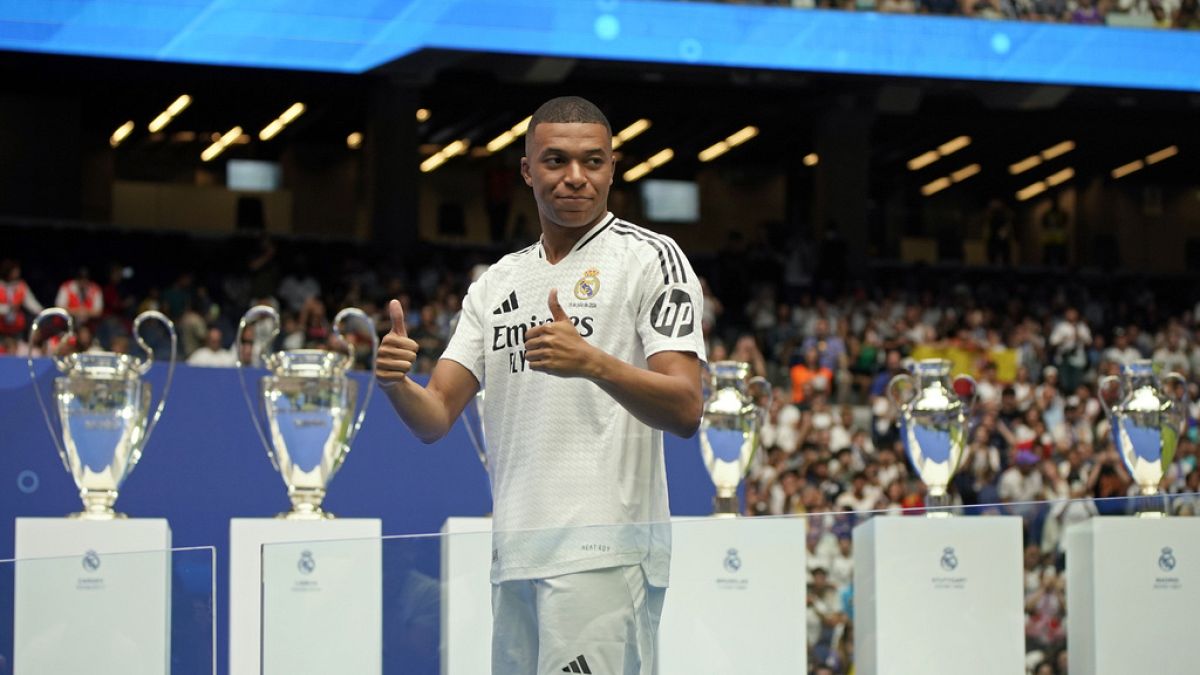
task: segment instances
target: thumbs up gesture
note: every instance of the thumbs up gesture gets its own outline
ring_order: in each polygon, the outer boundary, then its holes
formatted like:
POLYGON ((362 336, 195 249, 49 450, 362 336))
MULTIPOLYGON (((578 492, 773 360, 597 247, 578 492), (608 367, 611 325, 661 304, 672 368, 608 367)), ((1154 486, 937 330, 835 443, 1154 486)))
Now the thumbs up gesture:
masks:
POLYGON ((382 388, 390 388, 399 385, 405 380, 415 361, 419 346, 415 341, 408 337, 403 309, 399 301, 394 299, 389 302, 388 311, 391 321, 391 330, 382 339, 375 365, 376 376, 382 388))
POLYGON ((548 306, 553 321, 528 329, 525 339, 526 360, 532 370, 545 372, 562 377, 589 377, 595 375, 594 371, 598 363, 598 350, 583 339, 558 301, 556 288, 549 291, 548 306))

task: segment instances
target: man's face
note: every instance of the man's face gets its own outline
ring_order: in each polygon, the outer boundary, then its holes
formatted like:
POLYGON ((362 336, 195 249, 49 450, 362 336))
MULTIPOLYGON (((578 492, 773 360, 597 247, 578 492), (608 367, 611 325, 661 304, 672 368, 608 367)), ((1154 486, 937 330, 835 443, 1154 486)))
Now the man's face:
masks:
POLYGON ((613 181, 615 165, 610 134, 603 125, 596 123, 543 123, 537 125, 528 139, 527 154, 521 161, 521 172, 526 184, 531 187, 543 221, 566 228, 586 227, 598 221, 607 211, 607 197, 613 181))

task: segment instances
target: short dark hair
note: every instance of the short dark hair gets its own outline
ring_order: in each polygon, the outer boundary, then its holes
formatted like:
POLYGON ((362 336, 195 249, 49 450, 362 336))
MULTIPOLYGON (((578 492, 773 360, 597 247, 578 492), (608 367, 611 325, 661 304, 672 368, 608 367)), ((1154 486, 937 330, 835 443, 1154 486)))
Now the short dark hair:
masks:
POLYGON ((533 134, 536 127, 539 123, 589 123, 602 124, 611 136, 612 132, 611 126, 606 116, 595 104, 581 97, 575 96, 564 96, 551 99, 542 104, 533 114, 526 131, 526 144, 533 134))

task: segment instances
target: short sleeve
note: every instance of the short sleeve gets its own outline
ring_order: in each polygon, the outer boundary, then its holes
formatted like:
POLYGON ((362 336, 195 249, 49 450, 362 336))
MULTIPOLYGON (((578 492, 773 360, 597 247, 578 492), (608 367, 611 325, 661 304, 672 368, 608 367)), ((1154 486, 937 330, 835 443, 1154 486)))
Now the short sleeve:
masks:
POLYGON ((485 280, 486 274, 470 285, 462 304, 462 309, 453 334, 441 357, 458 363, 470 370, 482 387, 484 383, 485 359, 486 352, 484 346, 485 333, 484 328, 485 315, 483 308, 486 302, 485 280))
POLYGON ((695 353, 702 362, 707 359, 701 323, 704 299, 699 282, 687 259, 673 240, 663 237, 664 246, 656 256, 647 256, 643 259, 638 289, 639 301, 637 328, 646 358, 658 352, 675 351, 695 353))

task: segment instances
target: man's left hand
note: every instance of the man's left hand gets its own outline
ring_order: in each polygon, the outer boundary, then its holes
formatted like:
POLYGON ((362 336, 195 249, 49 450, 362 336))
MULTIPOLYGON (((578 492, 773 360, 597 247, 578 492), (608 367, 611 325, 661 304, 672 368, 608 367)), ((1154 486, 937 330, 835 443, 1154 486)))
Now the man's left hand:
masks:
POLYGON ((601 353, 583 339, 559 303, 556 289, 550 289, 548 302, 553 321, 535 327, 527 331, 525 339, 526 360, 532 370, 545 372, 562 377, 587 377, 593 375, 601 353))

